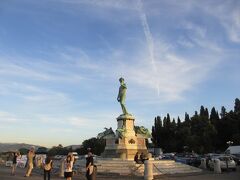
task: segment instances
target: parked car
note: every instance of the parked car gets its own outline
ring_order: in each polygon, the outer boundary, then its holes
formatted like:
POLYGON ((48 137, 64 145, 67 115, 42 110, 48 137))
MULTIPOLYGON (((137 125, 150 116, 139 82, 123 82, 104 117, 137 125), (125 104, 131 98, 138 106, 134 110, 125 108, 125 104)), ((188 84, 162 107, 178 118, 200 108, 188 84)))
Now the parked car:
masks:
POLYGON ((236 163, 236 165, 240 165, 240 154, 236 154, 234 155, 232 154, 230 155, 236 163))
POLYGON ((174 155, 176 154, 172 153, 164 153, 163 155, 162 153, 161 159, 166 160, 174 160, 174 155))
POLYGON ((209 165, 210 169, 214 169, 214 164, 216 159, 219 159, 220 161, 220 166, 222 170, 231 169, 234 171, 236 171, 236 163, 231 156, 227 155, 221 155, 213 157, 210 161, 209 159, 209 165))
POLYGON ((176 162, 178 162, 193 166, 198 167, 201 163, 201 156, 198 155, 194 153, 182 153, 180 154, 176 154, 174 158, 176 162))
POLYGON ((155 156, 154 159, 157 160, 161 160, 163 156, 161 155, 157 156, 155 156))
POLYGON ((211 161, 216 157, 218 157, 220 154, 213 153, 209 153, 204 156, 206 159, 206 164, 207 168, 210 168, 209 163, 211 161))

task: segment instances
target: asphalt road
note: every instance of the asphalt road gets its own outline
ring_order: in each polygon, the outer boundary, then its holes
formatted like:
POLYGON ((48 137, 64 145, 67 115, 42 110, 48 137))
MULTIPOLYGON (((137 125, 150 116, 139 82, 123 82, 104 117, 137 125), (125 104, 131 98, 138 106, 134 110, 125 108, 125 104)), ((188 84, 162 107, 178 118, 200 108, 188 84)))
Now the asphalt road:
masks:
MULTIPOLYGON (((202 173, 198 174, 186 175, 188 174, 174 175, 164 175, 157 177, 153 178, 155 179, 164 180, 240 180, 240 168, 239 166, 236 172, 224 172, 221 174, 216 174, 211 171, 205 171, 202 173)), ((11 171, 12 170, 8 167, 0 166, 0 180, 27 180, 25 179, 33 180, 43 180, 43 176, 37 173, 33 172, 31 177, 26 178, 24 175, 26 169, 23 169, 17 168, 16 175, 14 176, 10 175, 11 171)), ((142 177, 133 177, 119 176, 107 174, 108 175, 97 175, 97 180, 141 180, 144 178, 142 177)), ((86 179, 83 174, 82 175, 78 175, 72 178, 74 180, 86 180, 86 179)), ((50 179, 52 180, 60 180, 64 178, 62 178, 55 176, 50 179)))

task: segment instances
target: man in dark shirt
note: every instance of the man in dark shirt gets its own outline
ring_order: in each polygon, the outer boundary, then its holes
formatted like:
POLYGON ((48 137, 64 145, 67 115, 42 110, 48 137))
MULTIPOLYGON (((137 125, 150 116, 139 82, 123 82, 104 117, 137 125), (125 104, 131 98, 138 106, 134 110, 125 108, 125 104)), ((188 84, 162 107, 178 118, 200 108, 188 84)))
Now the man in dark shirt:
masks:
POLYGON ((139 156, 138 152, 137 152, 134 157, 134 161, 138 164, 139 163, 138 154, 139 156))
POLYGON ((86 176, 87 180, 93 180, 93 174, 94 168, 93 157, 91 151, 89 151, 86 159, 86 176))

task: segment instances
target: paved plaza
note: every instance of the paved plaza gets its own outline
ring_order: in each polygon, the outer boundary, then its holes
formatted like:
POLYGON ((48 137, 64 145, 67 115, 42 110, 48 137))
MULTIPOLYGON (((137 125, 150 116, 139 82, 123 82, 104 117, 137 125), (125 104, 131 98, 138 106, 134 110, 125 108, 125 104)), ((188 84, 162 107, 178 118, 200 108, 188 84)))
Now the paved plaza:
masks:
MULTIPOLYGON (((156 177, 153 179, 170 180, 239 180, 240 178, 240 168, 239 166, 236 172, 229 171, 231 172, 224 172, 221 174, 215 174, 211 171, 206 171, 202 173, 189 175, 190 174, 172 175, 164 175, 156 177)), ((34 172, 30 178, 23 177, 24 175, 25 169, 17 169, 16 174, 15 176, 11 176, 10 173, 11 172, 10 168, 2 166, 0 166, 0 180, 23 180, 27 179, 34 180, 42 180, 43 178, 44 177, 39 174, 35 173, 34 172)), ((97 176, 97 180, 139 180, 143 179, 143 177, 139 177, 133 176, 134 177, 125 176, 121 176, 106 174, 107 175, 98 174, 97 176)), ((86 180, 86 179, 83 174, 82 175, 78 175, 73 177, 73 180, 86 180)), ((60 180, 64 178, 62 178, 55 176, 50 179, 54 180, 60 180)))

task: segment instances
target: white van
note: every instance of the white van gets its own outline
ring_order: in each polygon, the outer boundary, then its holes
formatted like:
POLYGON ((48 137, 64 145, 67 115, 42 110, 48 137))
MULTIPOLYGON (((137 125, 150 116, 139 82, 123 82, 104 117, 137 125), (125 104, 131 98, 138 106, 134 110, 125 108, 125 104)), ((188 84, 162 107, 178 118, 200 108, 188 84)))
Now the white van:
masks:
POLYGON ((227 154, 240 154, 240 146, 229 146, 225 152, 227 154))

